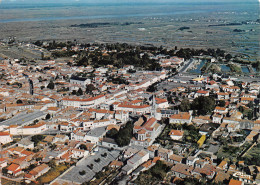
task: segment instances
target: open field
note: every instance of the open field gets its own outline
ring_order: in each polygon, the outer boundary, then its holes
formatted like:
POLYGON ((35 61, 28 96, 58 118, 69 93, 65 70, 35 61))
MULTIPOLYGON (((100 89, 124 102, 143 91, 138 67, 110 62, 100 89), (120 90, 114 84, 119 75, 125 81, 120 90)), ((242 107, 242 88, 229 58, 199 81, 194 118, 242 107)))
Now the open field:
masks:
POLYGON ((153 44, 157 46, 162 45, 169 48, 176 46, 180 47, 201 48, 220 48, 228 51, 234 54, 239 54, 248 55, 248 59, 254 61, 259 57, 259 25, 255 21, 259 18, 257 5, 224 5, 216 5, 212 6, 208 5, 192 5, 194 6, 169 4, 170 5, 145 5, 139 6, 135 5, 110 6, 106 7, 100 6, 83 6, 47 7, 36 7, 26 8, 26 15, 23 8, 9 9, 3 9, 0 18, 0 39, 5 39, 11 36, 16 36, 17 40, 25 41, 48 40, 60 40, 64 41, 69 40, 81 42, 97 42, 101 43, 120 42, 124 42, 132 44, 153 44), (85 24, 89 25, 90 23, 96 26, 71 26, 76 25, 85 24), (138 23, 140 24, 124 24, 127 22, 138 23), (234 33, 235 29, 243 31, 234 33), (247 24, 240 24, 244 21, 248 21, 247 24), (236 23, 235 25, 229 23, 236 23))

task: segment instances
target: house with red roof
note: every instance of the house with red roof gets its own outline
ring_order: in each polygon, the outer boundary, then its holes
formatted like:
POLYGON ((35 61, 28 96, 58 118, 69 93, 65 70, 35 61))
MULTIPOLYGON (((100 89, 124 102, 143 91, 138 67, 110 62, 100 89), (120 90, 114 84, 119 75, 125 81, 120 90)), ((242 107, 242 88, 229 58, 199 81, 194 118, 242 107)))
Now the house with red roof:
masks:
POLYGON ((13 176, 17 176, 21 174, 22 172, 21 167, 19 165, 15 164, 12 164, 6 168, 8 170, 7 173, 13 175, 13 176))
POLYGON ((61 105, 67 107, 73 107, 78 108, 85 109, 97 106, 98 105, 103 102, 105 102, 106 98, 105 95, 99 95, 97 96, 96 96, 84 99, 85 98, 73 97, 75 98, 68 97, 70 98, 63 98, 61 101, 61 105))
POLYGON ((7 166, 7 160, 3 158, 0 158, 0 168, 3 168, 7 166))
POLYGON ((228 109, 225 107, 221 107, 217 106, 214 111, 215 113, 222 114, 227 114, 228 113, 228 109))
POLYGON ((229 99, 229 93, 224 92, 221 92, 217 93, 217 96, 218 100, 225 100, 229 99))
POLYGON ((209 91, 201 90, 199 90, 195 93, 194 98, 196 98, 200 96, 209 96, 209 91))
POLYGON ((135 114, 142 114, 149 113, 151 110, 151 106, 149 105, 133 105, 129 103, 121 103, 123 104, 119 104, 116 108, 115 106, 115 110, 118 110, 131 112, 135 114))
POLYGON ((42 121, 38 122, 37 124, 29 126, 25 126, 21 128, 18 128, 18 133, 20 133, 20 135, 30 135, 39 134, 45 131, 46 129, 47 131, 47 127, 46 122, 42 121))
POLYGON ((41 164, 41 165, 36 167, 33 169, 27 174, 24 175, 25 179, 31 180, 35 180, 39 177, 46 173, 50 170, 50 167, 46 164, 41 164))
POLYGON ((145 117, 140 117, 134 124, 133 132, 136 136, 137 137, 133 137, 131 141, 131 145, 138 145, 147 147, 151 145, 157 136, 160 134, 162 127, 157 121, 156 118, 152 117, 148 119, 145 117))
POLYGON ((170 123, 178 123, 183 124, 185 123, 190 124, 192 119, 192 116, 187 112, 180 112, 182 113, 172 115, 169 120, 170 123))
POLYGON ((232 179, 231 179, 229 183, 229 185, 244 185, 244 182, 238 180, 232 179))
POLYGON ((171 139, 176 140, 181 140, 184 134, 184 131, 180 130, 171 130, 169 134, 169 137, 170 135, 171 139))

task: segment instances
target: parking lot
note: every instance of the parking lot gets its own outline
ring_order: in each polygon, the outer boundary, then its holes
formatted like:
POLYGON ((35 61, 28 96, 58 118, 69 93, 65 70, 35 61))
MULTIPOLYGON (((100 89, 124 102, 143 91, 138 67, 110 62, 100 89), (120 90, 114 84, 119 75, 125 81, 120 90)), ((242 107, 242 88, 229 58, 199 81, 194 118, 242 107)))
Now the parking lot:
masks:
POLYGON ((1 122, 1 125, 7 125, 5 126, 15 125, 19 125, 19 126, 28 124, 32 122, 36 119, 39 119, 45 116, 45 113, 41 111, 34 111, 36 112, 25 114, 27 113, 23 113, 16 116, 12 118, 5 121, 1 122))
POLYGON ((59 178, 59 179, 69 181, 73 183, 80 183, 80 184, 84 182, 89 181, 94 177, 96 173, 100 171, 112 161, 116 159, 119 156, 120 152, 119 150, 108 151, 108 149, 102 148, 99 147, 99 151, 94 154, 96 155, 92 155, 87 157, 82 161, 81 161, 73 168, 68 172, 60 177, 59 178), (83 171, 84 169, 85 173, 84 175, 81 175, 78 173, 83 171), (93 164, 93 168, 92 169, 87 166, 91 166, 91 164, 93 164), (101 156, 105 153, 107 153, 107 156, 101 156), (100 161, 98 162, 94 161, 97 160, 99 157, 100 161))

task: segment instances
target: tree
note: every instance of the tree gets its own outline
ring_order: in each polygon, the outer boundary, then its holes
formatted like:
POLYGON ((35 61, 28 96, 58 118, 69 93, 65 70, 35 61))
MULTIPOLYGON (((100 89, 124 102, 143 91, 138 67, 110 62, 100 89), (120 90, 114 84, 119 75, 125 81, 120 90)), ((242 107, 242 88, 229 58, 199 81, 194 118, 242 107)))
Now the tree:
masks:
POLYGON ((38 146, 36 145, 46 137, 42 135, 34 135, 33 137, 32 135, 31 141, 34 142, 34 146, 38 146))
POLYGON ((214 98, 206 96, 200 96, 196 98, 195 98, 192 103, 191 106, 192 109, 196 111, 197 111, 198 116, 199 115, 205 115, 212 112, 214 110, 215 106, 215 102, 214 98))
POLYGON ((77 93, 76 89, 75 91, 74 89, 71 94, 74 95, 78 94, 77 93))
POLYGON ((54 168, 56 167, 56 164, 55 159, 51 159, 49 163, 49 167, 54 168))
POLYGON ((82 144, 79 146, 80 149, 87 150, 87 149, 86 145, 82 144))
POLYGON ((48 83, 47 88, 52 89, 54 89, 55 85, 53 81, 51 80, 49 84, 48 83))
POLYGON ((23 101, 19 99, 19 100, 16 101, 16 104, 22 104, 23 102, 23 101))
POLYGON ((45 53, 41 52, 41 59, 44 60, 44 54, 45 53))
POLYGON ((117 135, 116 136, 115 141, 118 145, 120 147, 124 146, 129 145, 130 141, 133 136, 133 124, 131 122, 127 122, 125 126, 120 128, 120 129, 117 135))
POLYGON ((220 100, 218 103, 219 106, 221 107, 225 107, 225 103, 226 104, 224 100, 220 100))
POLYGON ((51 115, 48 113, 45 118, 47 120, 51 118, 51 115))
POLYGON ((116 137, 118 133, 118 130, 115 128, 113 128, 107 132, 107 137, 115 139, 113 138, 117 138, 116 137))
POLYGON ((99 178, 103 177, 104 173, 101 171, 98 172, 98 174, 97 172, 95 177, 98 179, 101 179, 99 178))
POLYGON ((79 171, 80 176, 81 175, 85 175, 86 174, 85 170, 81 170, 83 171, 79 171))
POLYGON ((92 84, 88 84, 86 87, 86 93, 88 93, 88 94, 93 92, 91 91, 94 91, 96 89, 94 85, 92 84))
POLYGON ((155 85, 150 85, 147 89, 148 92, 153 92, 157 91, 157 89, 155 85))
POLYGON ((191 106, 189 101, 186 97, 185 99, 183 99, 180 105, 180 109, 182 112, 186 112, 190 110, 191 106))
POLYGON ((248 120, 252 120, 253 118, 253 111, 251 109, 248 111, 247 118, 248 116, 248 120))
POLYGON ((79 88, 76 94, 78 96, 83 95, 83 92, 81 88, 79 88))
POLYGON ((168 96, 167 99, 167 100, 171 105, 173 103, 173 99, 172 96, 168 96))
POLYGON ((161 70, 162 67, 161 66, 158 62, 153 62, 149 67, 149 69, 147 70, 153 71, 157 71, 161 70))
POLYGON ((232 56, 231 54, 227 54, 225 57, 226 60, 229 61, 231 61, 229 60, 233 57, 232 56))

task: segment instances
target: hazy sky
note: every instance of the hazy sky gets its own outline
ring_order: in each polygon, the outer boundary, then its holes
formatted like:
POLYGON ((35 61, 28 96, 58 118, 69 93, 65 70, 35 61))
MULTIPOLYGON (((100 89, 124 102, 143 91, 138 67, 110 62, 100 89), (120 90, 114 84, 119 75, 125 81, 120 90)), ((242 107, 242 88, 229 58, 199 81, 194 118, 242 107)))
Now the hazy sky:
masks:
MULTIPOLYGON (((141 3, 142 2, 157 2, 155 3, 164 2, 203 2, 242 2, 258 2, 258 0, 158 0, 160 1, 156 0, 55 0, 57 1, 51 0, 2 0, 2 3, 6 3, 10 2, 17 3, 17 2, 22 3, 24 2, 29 3, 66 3, 78 2, 85 3, 133 3, 137 2, 141 3)), ((0 1, 1 3, 1 0, 0 1)))

